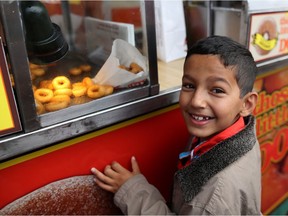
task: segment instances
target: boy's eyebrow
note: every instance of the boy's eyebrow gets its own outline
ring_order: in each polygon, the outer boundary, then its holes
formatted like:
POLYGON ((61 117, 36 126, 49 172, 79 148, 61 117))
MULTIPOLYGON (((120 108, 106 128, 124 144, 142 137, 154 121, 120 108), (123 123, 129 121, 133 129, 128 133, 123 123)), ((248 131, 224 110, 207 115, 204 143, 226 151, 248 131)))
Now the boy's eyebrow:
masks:
MULTIPOLYGON (((220 81, 218 82, 223 82, 230 86, 231 88, 231 84, 224 78, 217 76, 212 76, 208 78, 208 81, 212 82, 216 82, 220 81)), ((190 80, 194 80, 195 79, 188 74, 184 74, 182 77, 182 80, 186 78, 186 79, 190 80)))
POLYGON ((185 79, 194 80, 194 77, 189 74, 185 74, 185 72, 182 76, 182 79, 187 78, 185 79))
POLYGON ((230 86, 231 87, 232 87, 230 83, 231 82, 229 82, 224 78, 217 76, 213 76, 207 79, 210 81, 216 82, 220 81, 218 82, 223 82, 230 86))

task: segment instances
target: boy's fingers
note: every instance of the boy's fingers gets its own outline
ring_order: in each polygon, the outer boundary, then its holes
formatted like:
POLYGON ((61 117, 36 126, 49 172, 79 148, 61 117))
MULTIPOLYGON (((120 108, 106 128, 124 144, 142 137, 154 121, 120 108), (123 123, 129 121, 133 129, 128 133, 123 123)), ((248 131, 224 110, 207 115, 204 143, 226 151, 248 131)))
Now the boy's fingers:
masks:
POLYGON ((112 169, 111 165, 107 165, 104 170, 104 174, 109 177, 111 178, 115 178, 113 177, 117 176, 117 172, 114 171, 114 169, 112 169))
POLYGON ((115 191, 114 187, 108 184, 103 183, 102 181, 97 178, 94 178, 95 183, 101 188, 107 191, 115 193, 115 191))
POLYGON ((131 159, 132 169, 133 173, 138 174, 140 173, 140 169, 135 157, 133 156, 131 159))
POLYGON ((96 177, 97 180, 100 181, 105 184, 110 185, 112 184, 112 180, 101 172, 96 169, 97 168, 92 168, 91 171, 96 177))
POLYGON ((92 169, 91 167, 91 171, 94 175, 95 173, 96 175, 97 169, 93 167, 92 169))
POLYGON ((97 169, 93 167, 92 169, 91 167, 91 171, 95 176, 99 176, 101 172, 97 170, 97 169))
POLYGON ((116 172, 121 174, 122 173, 127 172, 127 169, 126 169, 121 165, 117 162, 113 162, 111 165, 111 168, 116 172))

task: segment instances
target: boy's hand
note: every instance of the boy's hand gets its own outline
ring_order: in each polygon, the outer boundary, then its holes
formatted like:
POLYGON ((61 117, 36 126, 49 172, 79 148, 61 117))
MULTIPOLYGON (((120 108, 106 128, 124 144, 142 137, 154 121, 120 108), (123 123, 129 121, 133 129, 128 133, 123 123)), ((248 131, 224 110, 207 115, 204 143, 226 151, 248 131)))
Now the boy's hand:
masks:
POLYGON ((134 176, 141 173, 137 162, 134 156, 131 159, 132 168, 132 172, 126 169, 118 163, 116 162, 112 162, 111 165, 107 165, 105 168, 103 173, 93 167, 91 171, 95 176, 96 177, 94 180, 99 187, 110 192, 111 192, 115 193, 121 186, 123 184, 129 179, 134 176))

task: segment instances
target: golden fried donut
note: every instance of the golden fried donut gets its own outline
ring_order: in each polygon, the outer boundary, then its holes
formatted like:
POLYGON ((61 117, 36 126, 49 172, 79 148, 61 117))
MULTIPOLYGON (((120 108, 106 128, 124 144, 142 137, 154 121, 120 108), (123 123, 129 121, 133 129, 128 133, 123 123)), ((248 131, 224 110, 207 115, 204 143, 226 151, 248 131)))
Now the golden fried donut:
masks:
POLYGON ((32 85, 32 88, 33 92, 38 88, 34 85, 32 85))
POLYGON ((54 88, 52 84, 52 80, 42 80, 41 82, 40 80, 39 87, 42 88, 47 88, 53 90, 54 88))
POLYGON ((83 85, 83 82, 77 82, 72 84, 72 89, 75 88, 77 88, 86 87, 84 83, 83 85))
POLYGON ((144 70, 143 69, 143 68, 136 63, 134 62, 133 61, 130 65, 130 67, 126 67, 125 65, 119 65, 119 68, 126 70, 129 72, 136 74, 144 70))
POLYGON ((130 71, 129 69, 130 72, 135 74, 140 72, 143 71, 143 68, 136 63, 134 62, 133 61, 130 65, 130 71))
POLYGON ((87 95, 89 98, 93 98, 94 99, 99 98, 105 95, 105 90, 103 86, 94 84, 95 85, 90 86, 87 91, 87 95))
POLYGON ((103 85, 103 87, 105 91, 104 96, 106 96, 112 94, 114 90, 114 87, 109 85, 103 85))
POLYGON ((50 102, 44 105, 45 109, 50 112, 51 111, 55 111, 68 107, 69 103, 66 101, 52 101, 54 102, 50 102))
POLYGON ((85 77, 84 79, 83 77, 82 83, 87 87, 89 87, 93 85, 94 83, 90 77, 85 77))
POLYGON ((45 113, 45 109, 42 103, 36 99, 35 98, 36 111, 38 115, 45 113))
POLYGON ((54 91, 54 96, 59 95, 68 95, 70 97, 72 94, 72 90, 67 88, 62 88, 64 89, 58 89, 54 91))
POLYGON ((74 67, 70 69, 69 72, 71 75, 76 75, 74 76, 79 75, 82 73, 82 70, 78 67, 74 67))
POLYGON ((50 102, 56 102, 65 101, 69 103, 67 104, 69 104, 71 100, 70 96, 66 95, 62 94, 64 95, 57 95, 51 98, 50 102))
POLYGON ((29 68, 31 69, 35 69, 41 67, 39 65, 31 63, 29 63, 29 68))
POLYGON ((89 64, 84 64, 80 66, 80 68, 83 72, 87 72, 91 71, 91 67, 92 68, 89 64))
POLYGON ((125 70, 129 70, 129 68, 128 68, 124 65, 119 65, 118 67, 125 70))
POLYGON ((72 95, 73 93, 74 97, 79 97, 85 95, 87 91, 87 87, 85 86, 81 83, 74 83, 73 86, 72 91, 72 95))
POLYGON ((35 75, 36 76, 43 76, 45 74, 45 70, 42 68, 33 68, 35 69, 31 69, 31 73, 35 75))
POLYGON ((56 77, 52 80, 52 84, 55 90, 56 89, 70 88, 71 86, 70 80, 67 77, 63 76, 58 76, 56 77))
POLYGON ((50 101, 53 96, 53 91, 49 89, 45 88, 38 88, 40 89, 36 89, 34 93, 34 95, 35 99, 36 99, 42 103, 45 103, 50 101))
POLYGON ((76 105, 85 103, 89 101, 89 98, 84 95, 85 96, 76 97, 72 98, 72 103, 71 101, 72 104, 76 104, 76 105))

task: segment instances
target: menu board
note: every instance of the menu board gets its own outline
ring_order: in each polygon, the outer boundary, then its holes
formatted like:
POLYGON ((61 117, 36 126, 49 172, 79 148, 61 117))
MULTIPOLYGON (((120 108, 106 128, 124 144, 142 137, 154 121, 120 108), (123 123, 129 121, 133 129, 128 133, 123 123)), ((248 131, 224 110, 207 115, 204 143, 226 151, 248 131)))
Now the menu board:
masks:
POLYGON ((20 120, 15 100, 11 84, 10 77, 8 71, 7 62, 5 56, 3 45, 1 37, 0 38, 0 99, 1 103, 0 110, 0 137, 4 136, 5 135, 13 133, 21 130, 21 127, 20 120))
POLYGON ((129 43, 135 47, 135 40, 134 25, 132 24, 115 22, 98 19, 91 17, 85 17, 86 40, 87 46, 88 56, 89 60, 97 64, 101 60, 105 62, 110 55, 112 48, 113 41, 116 39, 121 39, 129 43))
POLYGON ((273 13, 252 14, 251 17, 250 29, 249 40, 249 49, 253 55, 256 62, 264 61, 270 59, 286 55, 288 54, 288 12, 277 12, 273 13))

